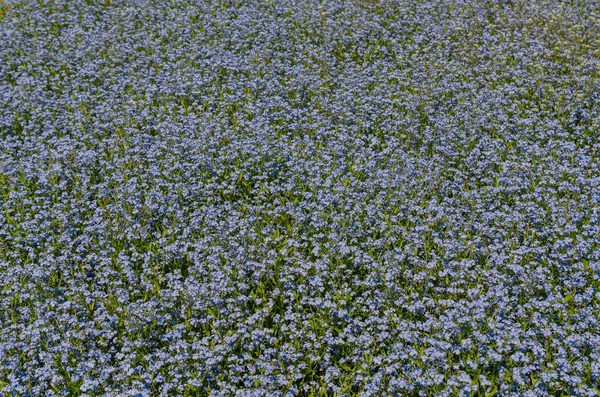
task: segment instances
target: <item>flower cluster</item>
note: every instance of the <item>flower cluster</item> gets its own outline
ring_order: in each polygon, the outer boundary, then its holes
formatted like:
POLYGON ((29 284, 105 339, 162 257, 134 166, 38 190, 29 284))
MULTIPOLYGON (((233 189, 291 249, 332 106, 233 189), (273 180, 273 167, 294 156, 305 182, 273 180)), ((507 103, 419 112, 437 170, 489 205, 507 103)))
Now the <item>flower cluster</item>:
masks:
POLYGON ((2 396, 553 396, 597 396, 600 391, 600 5, 597 0, 443 0, 435 1, 373 0, 5 0, 0 2, 0 390, 2 396))

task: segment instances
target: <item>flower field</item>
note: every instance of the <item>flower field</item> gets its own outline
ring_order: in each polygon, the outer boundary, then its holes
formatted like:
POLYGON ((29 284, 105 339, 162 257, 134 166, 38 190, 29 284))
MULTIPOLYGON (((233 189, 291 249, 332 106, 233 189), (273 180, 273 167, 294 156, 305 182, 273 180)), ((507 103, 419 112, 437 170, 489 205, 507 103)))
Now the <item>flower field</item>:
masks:
POLYGON ((591 0, 0 0, 0 396, 210 396, 271 397, 414 396, 600 396, 600 1, 591 0))

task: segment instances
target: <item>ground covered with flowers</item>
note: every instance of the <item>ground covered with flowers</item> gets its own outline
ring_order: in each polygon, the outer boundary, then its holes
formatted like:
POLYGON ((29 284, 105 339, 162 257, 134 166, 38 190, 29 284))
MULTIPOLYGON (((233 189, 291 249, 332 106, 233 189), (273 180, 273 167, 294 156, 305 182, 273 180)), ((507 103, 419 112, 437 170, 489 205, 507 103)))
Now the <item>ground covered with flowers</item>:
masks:
POLYGON ((218 0, 0 0, 0 392, 1 396, 600 396, 600 3, 594 0, 412 0, 218 0))

